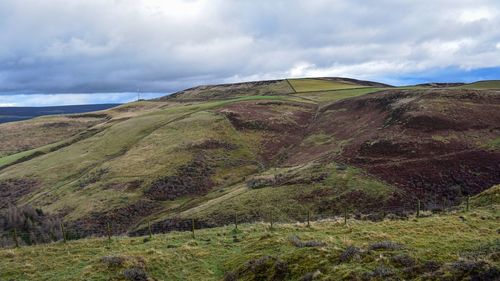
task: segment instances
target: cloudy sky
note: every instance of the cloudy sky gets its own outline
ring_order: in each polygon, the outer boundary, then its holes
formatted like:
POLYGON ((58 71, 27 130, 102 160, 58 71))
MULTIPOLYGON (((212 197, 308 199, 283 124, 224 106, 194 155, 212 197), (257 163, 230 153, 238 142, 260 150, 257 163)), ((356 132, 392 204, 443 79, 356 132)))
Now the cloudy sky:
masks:
POLYGON ((496 0, 422 0, 418 1, 390 0, 369 1, 359 0, 251 0, 46 0, 0 0, 0 105, 42 105, 123 102, 133 99, 136 91, 143 92, 145 97, 152 97, 200 84, 292 77, 339 76, 373 80, 399 85, 433 81, 469 81, 500 78, 500 2, 496 0))

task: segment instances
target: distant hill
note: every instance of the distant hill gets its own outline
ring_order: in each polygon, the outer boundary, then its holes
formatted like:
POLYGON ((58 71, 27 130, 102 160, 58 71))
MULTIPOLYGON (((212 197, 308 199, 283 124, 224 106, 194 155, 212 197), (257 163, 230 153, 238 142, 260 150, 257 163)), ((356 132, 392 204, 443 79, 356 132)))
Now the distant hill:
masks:
POLYGON ((71 114, 89 112, 98 111, 108 109, 116 106, 120 104, 93 104, 91 105, 78 105, 60 106, 38 107, 0 107, 0 123, 3 123, 31 119, 37 117, 46 115, 67 114, 71 114))
POLYGON ((261 81, 226 84, 198 86, 178 92, 160 99, 161 100, 182 100, 186 101, 193 100, 221 99, 230 97, 247 96, 272 95, 287 95, 302 92, 325 91, 369 87, 374 87, 383 88, 392 86, 376 82, 366 81, 347 78, 333 77, 324 77, 322 78, 313 78, 291 79, 261 81))

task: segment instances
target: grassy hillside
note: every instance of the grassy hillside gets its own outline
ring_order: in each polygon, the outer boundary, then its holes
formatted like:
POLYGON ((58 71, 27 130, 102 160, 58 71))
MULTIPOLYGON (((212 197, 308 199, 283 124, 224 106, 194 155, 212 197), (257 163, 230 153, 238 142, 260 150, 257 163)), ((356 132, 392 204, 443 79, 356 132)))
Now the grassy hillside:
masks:
POLYGON ((61 236, 57 220, 63 219, 69 229, 81 236, 105 233, 107 224, 111 225, 114 234, 145 233, 149 222, 155 232, 188 229, 190 220, 194 218, 204 227, 225 225, 238 216, 241 221, 250 222, 272 217, 284 223, 303 219, 308 210, 325 217, 342 214, 346 209, 375 218, 386 212, 401 215, 413 210, 418 198, 426 209, 435 209, 444 204, 459 204, 467 194, 473 195, 498 182, 500 154, 496 142, 498 136, 497 125, 500 121, 498 96, 494 90, 396 89, 379 83, 341 78, 322 78, 267 81, 196 87, 159 100, 135 102, 97 113, 41 118, 0 126, 0 136, 8 135, 13 138, 4 138, 9 147, 0 158, 0 218, 15 214, 16 221, 0 225, 0 232, 7 233, 16 227, 43 238, 40 242, 54 240, 47 233, 61 236), (8 210, 9 205, 32 207, 26 214, 18 210, 8 210), (25 220, 31 219, 34 211, 38 219, 26 225, 25 220))
POLYGON ((324 91, 335 90, 365 87, 361 85, 350 82, 342 81, 332 81, 320 79, 315 79, 312 78, 308 79, 290 79, 288 80, 297 93, 303 92, 324 91))
POLYGON ((486 81, 480 81, 460 86, 460 88, 469 89, 492 89, 499 90, 500 88, 500 80, 488 80, 486 81))
POLYGON ((66 116, 59 116, 43 117, 32 120, 10 123, 0 124, 0 143, 3 143, 0 147, 0 157, 14 154, 18 152, 36 148, 70 137, 78 133, 103 121, 104 115, 91 115, 87 117, 73 118, 66 116))
POLYGON ((367 87, 363 87, 365 88, 346 89, 328 90, 322 91, 303 92, 297 93, 297 96, 308 99, 321 104, 325 104, 348 98, 354 97, 376 92, 383 90, 383 88, 367 87))
POLYGON ((500 273, 498 227, 499 205, 491 205, 466 212, 459 212, 406 220, 385 220, 381 222, 372 222, 349 219, 346 226, 342 220, 313 221, 310 228, 305 223, 287 224, 275 224, 271 230, 268 223, 240 224, 237 231, 231 226, 195 231, 195 238, 188 232, 174 232, 169 234, 153 235, 152 239, 141 237, 113 237, 111 242, 104 238, 96 238, 10 249, 0 249, 0 279, 5 280, 209 280, 422 280, 498 280, 500 273))

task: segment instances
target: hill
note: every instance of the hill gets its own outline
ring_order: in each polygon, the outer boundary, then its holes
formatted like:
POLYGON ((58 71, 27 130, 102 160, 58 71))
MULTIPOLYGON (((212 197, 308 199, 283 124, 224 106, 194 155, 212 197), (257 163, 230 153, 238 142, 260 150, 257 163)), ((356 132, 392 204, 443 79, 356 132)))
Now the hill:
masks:
MULTIPOLYGON (((284 224, 274 224, 271 230, 269 223, 240 224, 237 229, 231 226, 194 231, 194 238, 190 232, 175 232, 147 237, 133 237, 94 238, 11 249, 0 249, 0 278, 7 280, 226 280, 483 280, 497 280, 500 275, 498 227, 498 202, 493 205, 474 207, 468 212, 461 210, 439 215, 424 214, 423 218, 404 220, 386 220, 379 222, 362 221, 349 218, 346 225, 338 219, 311 222, 308 228, 306 223, 284 224)), ((475 204, 481 198, 474 198, 470 201, 475 204)))
POLYGON ((0 124, 2 123, 18 121, 30 119, 41 116, 47 115, 66 114, 70 114, 90 112, 108 109, 116 106, 119 104, 92 104, 90 105, 79 105, 59 106, 37 107, 0 107, 0 124))
MULTIPOLYGON (((308 211, 328 218, 349 211, 378 221, 389 213, 402 217, 414 211, 418 201, 423 209, 439 211, 442 207, 460 204, 467 196, 476 194, 500 182, 500 149, 499 145, 500 97, 497 90, 416 87, 400 88, 378 83, 344 78, 307 78, 195 87, 157 100, 135 102, 99 112, 47 117, 0 125, 0 140, 3 144, 0 153, 0 207, 4 220, 0 223, 3 233, 17 229, 35 237, 22 243, 47 242, 61 237, 60 222, 76 237, 107 234, 108 226, 114 234, 140 235, 147 232, 149 224, 155 233, 189 229, 192 218, 203 228, 230 224, 236 216, 241 222, 255 222, 271 216, 282 223, 302 220, 308 211)), ((12 245, 12 239, 7 235, 5 243, 12 245)))

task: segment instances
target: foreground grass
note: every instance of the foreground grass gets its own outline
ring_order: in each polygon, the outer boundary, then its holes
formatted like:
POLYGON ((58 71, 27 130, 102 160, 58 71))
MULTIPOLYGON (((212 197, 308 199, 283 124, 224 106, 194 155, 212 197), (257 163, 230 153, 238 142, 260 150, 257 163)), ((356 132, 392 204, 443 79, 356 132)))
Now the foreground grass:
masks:
POLYGON ((491 267, 499 267, 498 252, 499 248, 498 231, 498 204, 493 207, 479 208, 466 213, 462 212, 416 219, 375 222, 349 220, 347 227, 340 221, 313 222, 310 229, 302 223, 276 225, 271 231, 268 224, 262 223, 240 225, 236 232, 232 226, 196 231, 194 240, 189 232, 177 232, 153 236, 151 240, 140 237, 127 237, 113 238, 111 242, 101 238, 86 239, 70 242, 0 250, 0 280, 125 280, 124 271, 131 268, 140 268, 151 278, 158 280, 221 280, 229 272, 243 280, 266 280, 281 273, 284 279, 297 280, 309 273, 316 276, 317 280, 352 280, 364 275, 370 276, 384 268, 391 274, 384 277, 400 278, 409 271, 394 262, 396 256, 414 260, 414 267, 431 262, 441 266, 435 271, 450 277, 454 268, 446 265, 461 259, 468 259, 472 256, 477 260, 484 260, 491 267), (358 247, 364 254, 343 261, 339 258, 348 246, 358 247), (368 250, 370 246, 379 241, 390 241, 402 247, 368 250), (313 247, 301 247, 292 236, 296 236, 302 241, 317 242, 313 247), (267 279, 258 279, 264 275, 267 279))

